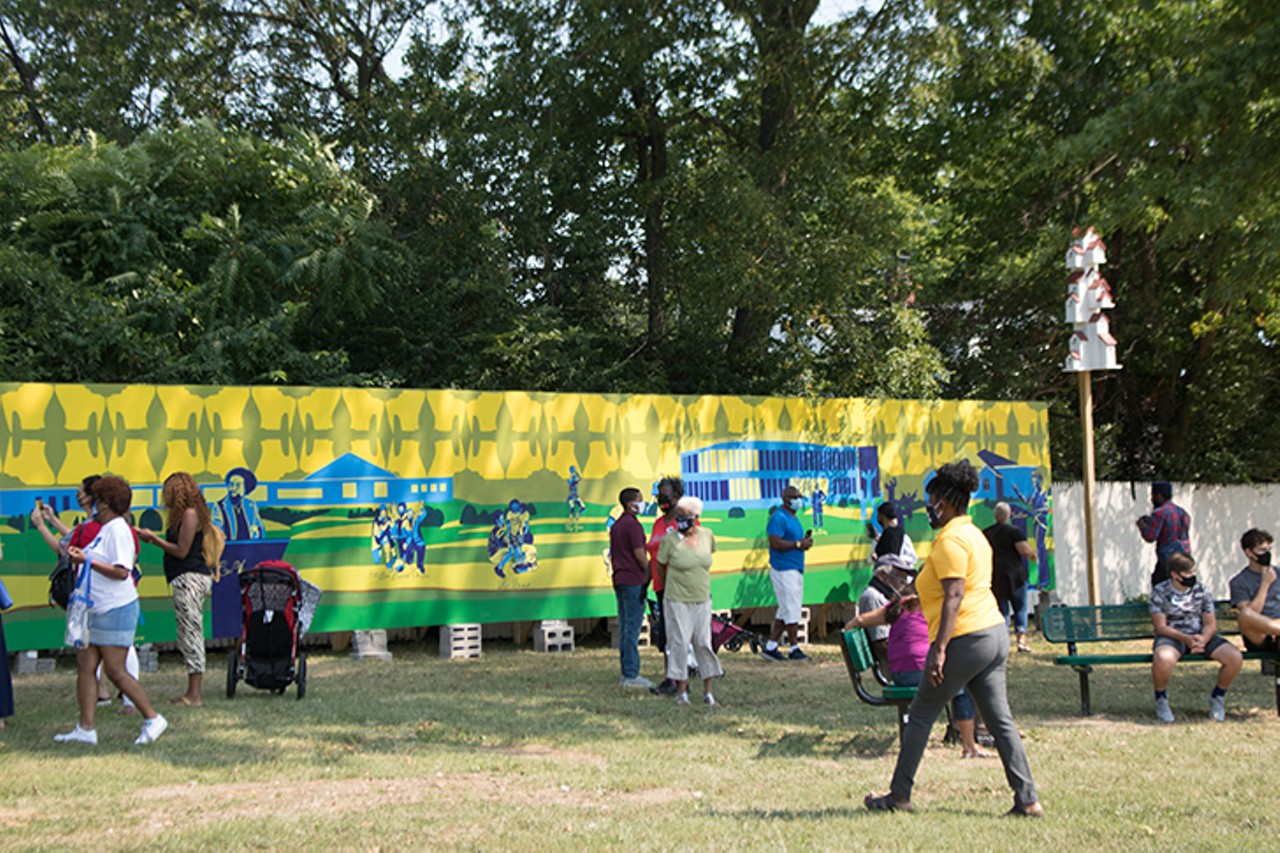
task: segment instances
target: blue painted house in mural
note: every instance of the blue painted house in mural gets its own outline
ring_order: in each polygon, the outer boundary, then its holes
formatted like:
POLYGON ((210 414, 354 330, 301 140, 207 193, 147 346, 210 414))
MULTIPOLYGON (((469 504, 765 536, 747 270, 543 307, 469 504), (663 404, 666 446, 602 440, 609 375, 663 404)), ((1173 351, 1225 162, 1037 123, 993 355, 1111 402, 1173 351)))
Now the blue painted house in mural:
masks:
POLYGON ((347 453, 299 481, 260 482, 252 497, 260 503, 276 507, 299 506, 364 506, 382 503, 414 502, 443 503, 452 499, 453 478, 402 478, 352 453, 347 453))
POLYGON ((701 498, 708 509, 741 508, 764 508, 777 503, 784 488, 791 483, 808 492, 816 485, 824 485, 830 501, 850 500, 867 501, 880 494, 878 455, 876 447, 832 446, 797 442, 747 440, 739 442, 723 442, 681 454, 681 474, 686 494, 701 498))
POLYGON ((1009 502, 1022 501, 1036 492, 1037 486, 1032 477, 1038 472, 1037 466, 1017 465, 1011 460, 987 450, 982 450, 977 453, 984 466, 979 471, 979 488, 973 497, 978 500, 1005 501, 1009 502))

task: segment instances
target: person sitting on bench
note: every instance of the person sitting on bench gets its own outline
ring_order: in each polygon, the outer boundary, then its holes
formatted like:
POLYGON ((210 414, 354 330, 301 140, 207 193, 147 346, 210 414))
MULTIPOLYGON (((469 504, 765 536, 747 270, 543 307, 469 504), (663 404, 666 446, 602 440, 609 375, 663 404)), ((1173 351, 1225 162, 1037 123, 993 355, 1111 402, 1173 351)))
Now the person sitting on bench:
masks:
POLYGON ((1200 653, 1221 663, 1216 685, 1209 698, 1210 717, 1217 722, 1225 721, 1225 695, 1232 682, 1241 670, 1244 661, 1241 652, 1216 631, 1215 603, 1213 597, 1197 577, 1194 561, 1189 554, 1177 553, 1169 557, 1167 565, 1169 578, 1154 586, 1150 599, 1150 612, 1155 634, 1152 666, 1156 716, 1162 723, 1173 723, 1174 718, 1167 695, 1167 688, 1174 666, 1184 654, 1200 653))
POLYGON ((1248 561, 1248 565, 1231 579, 1229 586, 1231 604, 1238 610, 1238 623, 1247 651, 1280 651, 1280 586, 1276 582, 1276 569, 1271 565, 1273 538, 1269 532, 1255 528, 1245 532, 1241 539, 1241 546, 1248 561))
MULTIPOLYGON (((859 614, 845 626, 846 630, 888 625, 887 657, 889 671, 895 685, 919 687, 923 680, 929 646, 928 623, 922 611, 913 581, 908 580, 895 593, 894 599, 887 604, 873 610, 859 614)), ((972 699, 963 688, 952 701, 952 710, 962 743, 962 758, 985 758, 989 755, 978 747, 975 735, 976 710, 972 699)))

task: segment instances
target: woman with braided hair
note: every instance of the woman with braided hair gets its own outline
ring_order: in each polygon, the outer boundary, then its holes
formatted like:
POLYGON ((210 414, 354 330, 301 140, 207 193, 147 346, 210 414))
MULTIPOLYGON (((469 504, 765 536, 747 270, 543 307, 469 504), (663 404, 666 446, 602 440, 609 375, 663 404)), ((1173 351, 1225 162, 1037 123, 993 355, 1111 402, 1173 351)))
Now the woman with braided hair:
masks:
POLYGON ((1038 817, 1043 815, 1020 736, 1008 705, 1005 673, 1010 638, 991 590, 992 552, 989 543, 968 514, 969 497, 978 487, 978 473, 966 459, 943 465, 926 485, 930 526, 938 531, 929 555, 916 580, 917 593, 929 627, 930 646, 925 664, 925 677, 911 705, 890 792, 882 796, 868 795, 863 802, 869 811, 912 811, 911 792, 933 723, 945 707, 963 687, 969 691, 992 735, 1015 799, 1009 816, 1038 817))

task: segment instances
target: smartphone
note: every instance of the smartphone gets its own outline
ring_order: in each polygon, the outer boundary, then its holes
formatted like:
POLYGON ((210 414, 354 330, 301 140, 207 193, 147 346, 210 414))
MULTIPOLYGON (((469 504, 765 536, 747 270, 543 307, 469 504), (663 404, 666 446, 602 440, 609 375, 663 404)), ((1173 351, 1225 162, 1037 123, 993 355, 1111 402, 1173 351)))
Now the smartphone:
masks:
POLYGON ((876 531, 875 527, 871 522, 867 522, 865 526, 866 531, 869 538, 876 539, 876 531))
POLYGON ((813 533, 812 529, 808 529, 805 534, 805 538, 812 538, 813 533))
POLYGON ((44 507, 44 503, 41 497, 37 497, 35 501, 35 508, 42 511, 44 507))

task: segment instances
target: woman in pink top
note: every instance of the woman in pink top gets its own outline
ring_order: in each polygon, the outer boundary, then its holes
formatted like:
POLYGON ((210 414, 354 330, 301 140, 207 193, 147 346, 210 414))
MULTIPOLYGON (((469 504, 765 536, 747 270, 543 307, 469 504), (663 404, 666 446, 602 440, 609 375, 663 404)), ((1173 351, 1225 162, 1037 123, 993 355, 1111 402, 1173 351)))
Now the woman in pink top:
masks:
MULTIPOLYGON (((890 672, 895 684, 902 686, 919 686, 922 680, 930 644, 927 623, 913 586, 908 582, 899 591, 899 598, 887 605, 857 616, 846 625, 846 629, 869 627, 875 625, 890 624, 890 629, 886 646, 890 672)), ((972 699, 963 689, 953 700, 953 713, 962 741, 962 758, 989 757, 977 744, 975 730, 975 709, 972 699)))

